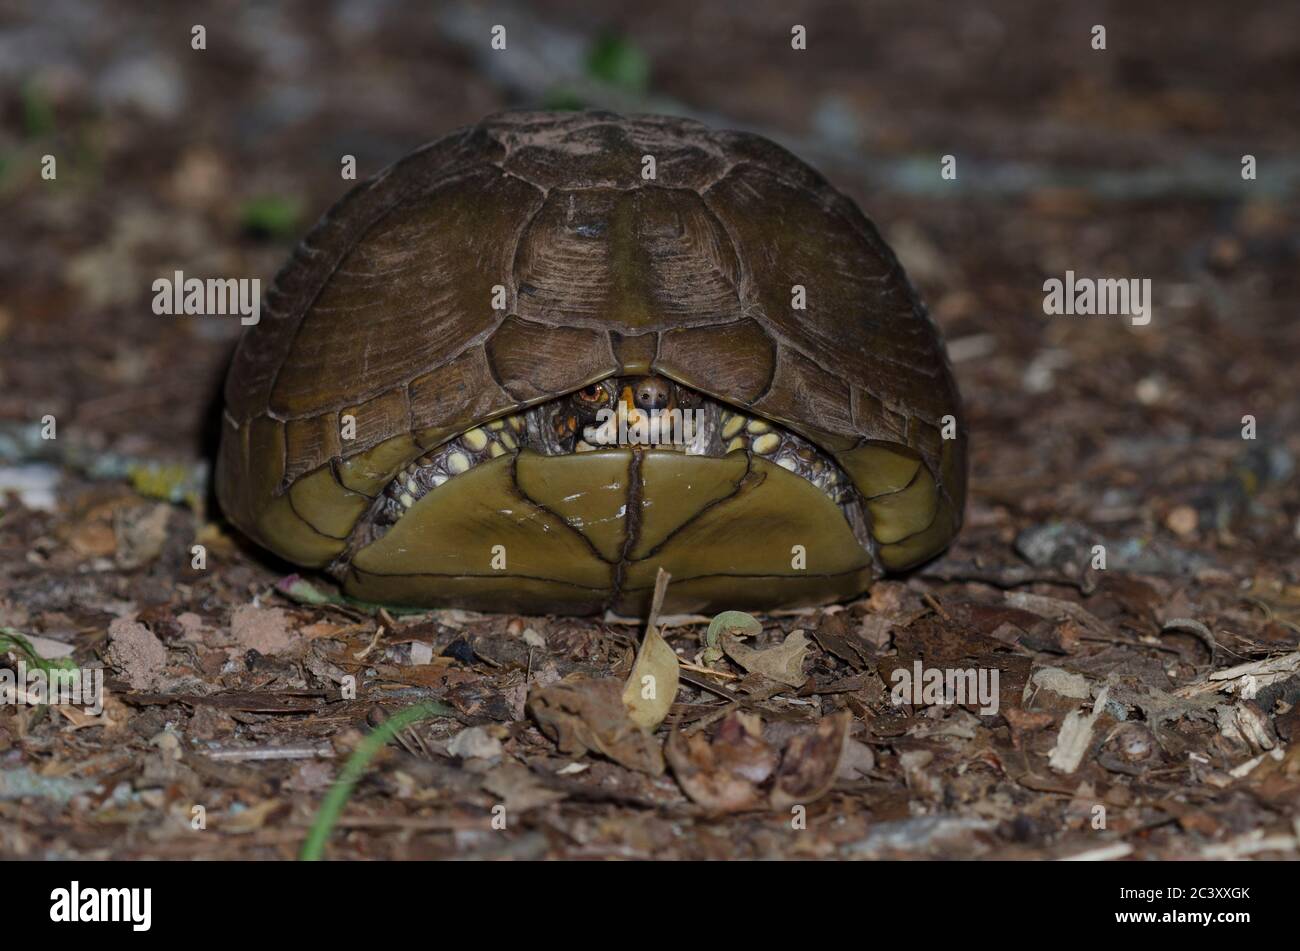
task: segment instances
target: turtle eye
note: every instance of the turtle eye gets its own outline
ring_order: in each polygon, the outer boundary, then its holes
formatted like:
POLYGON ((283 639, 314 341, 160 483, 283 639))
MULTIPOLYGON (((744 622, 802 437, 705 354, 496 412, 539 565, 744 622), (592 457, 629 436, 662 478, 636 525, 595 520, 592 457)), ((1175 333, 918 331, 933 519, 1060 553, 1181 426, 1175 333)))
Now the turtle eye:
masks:
POLYGON ((580 390, 578 394, 580 399, 587 402, 599 402, 604 401, 606 395, 603 388, 596 384, 592 384, 580 390))

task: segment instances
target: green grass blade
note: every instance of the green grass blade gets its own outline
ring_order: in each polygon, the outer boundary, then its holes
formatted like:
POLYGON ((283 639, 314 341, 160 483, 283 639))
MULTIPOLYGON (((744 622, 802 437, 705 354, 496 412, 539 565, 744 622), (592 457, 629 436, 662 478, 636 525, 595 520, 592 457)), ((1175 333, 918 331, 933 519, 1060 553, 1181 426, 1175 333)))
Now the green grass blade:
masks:
POLYGON ((436 702, 427 702, 404 709, 380 725, 358 745, 324 799, 300 854, 301 861, 316 861, 321 859, 329 836, 370 761, 399 731, 416 722, 438 716, 453 716, 456 712, 446 705, 436 702))

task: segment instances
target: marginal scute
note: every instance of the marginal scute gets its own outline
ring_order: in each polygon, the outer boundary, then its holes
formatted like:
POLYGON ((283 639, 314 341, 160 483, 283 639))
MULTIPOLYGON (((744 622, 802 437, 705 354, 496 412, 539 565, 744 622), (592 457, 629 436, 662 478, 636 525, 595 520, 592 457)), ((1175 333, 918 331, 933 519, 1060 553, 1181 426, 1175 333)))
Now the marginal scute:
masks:
POLYGON ((934 522, 939 500, 935 479, 923 465, 910 484, 905 488, 893 493, 877 497, 865 502, 871 517, 872 536, 879 542, 886 545, 898 542, 924 530, 934 522))
POLYGON ((394 437, 366 451, 337 462, 335 466, 339 482, 346 488, 370 497, 376 496, 404 466, 422 454, 423 450, 411 434, 394 437))
POLYGON ((837 452, 848 448, 858 442, 853 433, 849 387, 843 377, 837 377, 790 347, 781 347, 777 353, 776 368, 771 384, 762 398, 752 404, 755 411, 790 427, 831 452, 837 452))
POLYGON ((393 437, 411 433, 408 393, 405 388, 397 388, 358 405, 343 408, 339 413, 338 422, 343 455, 348 457, 373 447, 393 437), (351 425, 345 417, 351 417, 351 425))
POLYGON ((633 335, 623 335, 611 330, 610 335, 610 347, 620 368, 618 372, 625 375, 647 374, 651 372, 659 346, 659 333, 648 333, 633 335))
POLYGON ((907 444, 908 417, 895 411, 861 385, 853 385, 852 390, 852 413, 853 425, 860 434, 868 439, 907 444))
POLYGON ((921 452, 922 456, 934 464, 938 463, 941 458, 943 449, 943 441, 939 427, 913 416, 909 427, 907 443, 921 452))
POLYGON ((896 543, 879 546, 877 553, 882 565, 889 571, 903 571, 927 560, 940 551, 955 532, 958 522, 953 505, 945 498, 940 498, 935 516, 929 527, 896 543))
MULTIPOLYGON (((247 469, 244 475, 250 498, 264 502, 281 495, 285 488, 286 455, 285 446, 285 428, 284 423, 266 416, 258 416, 247 424, 247 469)), ((256 514, 257 502, 253 503, 253 514, 256 514)))
POLYGON ((558 395, 615 372, 617 364, 610 349, 608 335, 600 331, 574 327, 553 327, 510 316, 487 342, 487 354, 496 378, 511 395, 520 400, 534 400, 558 395))
MULTIPOLYGON (((215 468, 215 491, 222 511, 228 519, 240 526, 247 532, 254 521, 251 509, 253 502, 248 471, 252 463, 248 447, 250 428, 248 424, 240 425, 223 413, 221 429, 222 433, 215 468)), ((268 543, 259 539, 263 545, 268 543)))
POLYGON ((349 490, 341 486, 327 467, 297 479, 290 488, 288 493, 295 512, 319 534, 342 541, 347 538, 357 520, 370 504, 370 499, 363 495, 349 490))
POLYGON ((659 355, 655 362, 655 369, 679 381, 698 386, 700 381, 707 381, 709 388, 727 394, 732 401, 742 404, 753 403, 772 383, 777 351, 772 340, 756 322, 747 319, 721 325, 671 330, 663 334, 659 355))
POLYGON ((904 447, 895 445, 870 444, 837 454, 837 461, 853 480, 863 497, 869 499, 902 490, 912 481, 921 466, 921 462, 914 453, 904 447))

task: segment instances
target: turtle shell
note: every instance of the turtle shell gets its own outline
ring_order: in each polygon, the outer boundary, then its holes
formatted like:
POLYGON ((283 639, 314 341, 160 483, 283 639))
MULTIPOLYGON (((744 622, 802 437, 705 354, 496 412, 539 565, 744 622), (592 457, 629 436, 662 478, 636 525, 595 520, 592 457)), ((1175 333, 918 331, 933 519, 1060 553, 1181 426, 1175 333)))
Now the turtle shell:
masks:
MULTIPOLYGON (((416 459, 469 429, 619 375, 655 374, 790 430, 833 458, 859 492, 870 533, 865 563, 834 584, 787 583, 789 597, 755 598, 722 581, 691 601, 692 608, 778 606, 846 597, 861 590, 880 569, 903 569, 941 552, 960 526, 967 454, 959 398, 939 334, 895 257, 859 209, 804 163, 766 139, 671 117, 515 112, 493 116, 421 148, 354 189, 329 211, 294 252, 267 294, 260 323, 245 330, 227 380, 216 492, 227 517, 261 545, 300 565, 333 568, 354 593, 401 601, 578 612, 641 604, 621 597, 631 537, 611 548, 609 585, 587 579, 583 597, 518 594, 538 579, 497 577, 490 597, 438 582, 400 590, 367 584, 347 569, 358 552, 357 529, 390 483, 416 459)), ((479 572, 458 569, 446 552, 432 577, 446 582, 479 572)), ((689 570, 725 578, 738 572, 700 555, 689 570)), ((578 478, 580 456, 562 478, 578 478)))

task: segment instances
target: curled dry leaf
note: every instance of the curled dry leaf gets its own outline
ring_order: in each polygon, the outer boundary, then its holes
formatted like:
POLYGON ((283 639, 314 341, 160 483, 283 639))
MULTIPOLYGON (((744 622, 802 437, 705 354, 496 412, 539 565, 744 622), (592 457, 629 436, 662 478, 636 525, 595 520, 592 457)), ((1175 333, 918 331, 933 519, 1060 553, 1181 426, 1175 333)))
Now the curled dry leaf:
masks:
POLYGON ((666 746, 665 755, 680 786, 693 801, 716 813, 729 813, 765 808, 768 795, 763 787, 779 763, 777 753, 761 737, 761 727, 755 720, 733 712, 723 719, 711 737, 698 733, 688 736, 676 731, 670 736, 666 746))
POLYGON ((769 679, 794 687, 801 686, 807 678, 803 671, 803 662, 808 650, 809 643, 802 630, 794 630, 781 645, 761 650, 756 650, 745 645, 731 634, 722 634, 722 645, 728 656, 748 672, 761 674, 769 679))
POLYGON ((648 630, 639 650, 635 663, 623 690, 622 699, 631 720, 647 732, 652 732, 662 723, 677 695, 679 686, 679 664, 676 654, 654 627, 648 630))
POLYGON ((561 752, 573 755, 597 752, 630 769, 658 776, 664 772, 663 754, 659 744, 630 717, 622 698, 622 686, 616 679, 570 679, 534 689, 529 696, 527 707, 544 734, 554 741, 561 752))
POLYGON ((771 796, 771 806, 776 809, 786 809, 796 804, 807 804, 828 793, 834 783, 846 746, 851 718, 849 713, 842 711, 823 718, 813 731, 793 737, 787 745, 771 796))
POLYGON ((837 777, 846 751, 851 717, 846 711, 823 718, 815 729, 791 738, 778 762, 777 754, 761 735, 757 719, 733 713, 722 721, 712 735, 673 733, 664 752, 676 778, 688 797, 713 812, 721 813, 770 808, 784 810, 795 804, 809 804, 829 792, 837 777))
POLYGON ((566 799, 566 792, 550 788, 526 767, 517 763, 506 763, 495 768, 485 775, 481 787, 502 799, 508 813, 518 814, 566 799))

